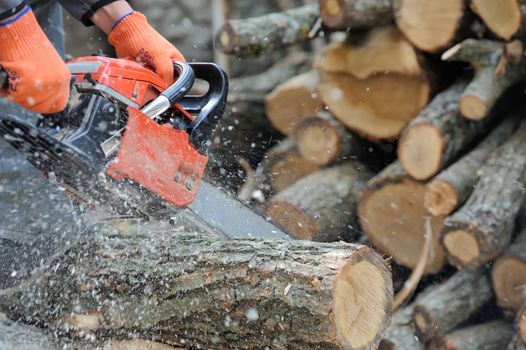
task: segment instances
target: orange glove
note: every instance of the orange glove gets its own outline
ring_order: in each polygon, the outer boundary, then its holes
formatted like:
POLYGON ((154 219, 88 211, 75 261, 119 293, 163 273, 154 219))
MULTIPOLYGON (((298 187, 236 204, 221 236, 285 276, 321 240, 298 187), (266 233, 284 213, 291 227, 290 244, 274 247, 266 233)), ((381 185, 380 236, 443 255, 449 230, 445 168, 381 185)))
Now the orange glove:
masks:
POLYGON ((184 57, 176 48, 149 25, 145 16, 138 12, 132 12, 122 17, 114 26, 109 36, 109 43, 115 47, 118 57, 122 58, 131 57, 147 64, 169 85, 174 82, 174 72, 173 61, 185 61, 184 57))
POLYGON ((7 92, 1 90, 0 95, 14 101, 22 106, 35 112, 47 114, 58 112, 64 109, 68 101, 70 92, 70 79, 71 75, 66 65, 38 24, 30 7, 26 6, 19 14, 6 22, 0 24, 0 65, 7 73, 9 77, 9 87, 7 92))

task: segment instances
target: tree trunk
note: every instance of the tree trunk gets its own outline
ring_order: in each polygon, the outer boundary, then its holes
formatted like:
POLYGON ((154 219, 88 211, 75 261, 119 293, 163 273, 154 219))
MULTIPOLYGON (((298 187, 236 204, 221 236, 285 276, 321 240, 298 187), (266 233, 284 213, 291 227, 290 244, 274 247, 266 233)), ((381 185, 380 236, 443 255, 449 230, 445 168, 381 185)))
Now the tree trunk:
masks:
POLYGON ((431 82, 421 65, 421 57, 395 26, 389 26, 376 29, 367 34, 364 39, 351 44, 341 43, 330 46, 315 61, 315 66, 320 72, 319 94, 322 100, 337 119, 355 132, 374 141, 381 140, 394 140, 408 121, 415 117, 428 102, 431 94, 431 82))
POLYGON ((318 0, 321 17, 324 24, 328 27, 338 29, 373 27, 389 23, 393 19, 392 0, 318 0))
POLYGON ((513 134, 519 124, 522 115, 515 115, 509 117, 504 121, 484 140, 471 151, 452 165, 438 174, 427 186, 425 198, 425 204, 426 208, 432 215, 439 216, 446 216, 450 214, 470 196, 481 173, 481 169, 489 155, 493 152, 513 134))
POLYGON ((439 241, 439 235, 443 221, 443 217, 431 217, 426 211, 424 205, 425 184, 416 181, 404 171, 399 162, 395 162, 369 181, 359 200, 358 211, 361 225, 369 240, 376 246, 400 264, 410 268, 416 268, 425 244, 426 222, 427 216, 431 222, 433 241, 433 254, 429 257, 425 270, 425 274, 436 273, 441 270, 445 262, 445 256, 439 241))
POLYGON ((239 57, 257 56, 271 52, 285 46, 294 44, 302 40, 310 39, 313 36, 312 31, 319 17, 319 11, 317 5, 312 4, 278 13, 274 13, 254 18, 239 20, 229 20, 219 31, 216 37, 216 44, 219 50, 227 54, 235 55, 239 57))
POLYGON ((429 348, 433 350, 501 350, 506 348, 513 335, 513 327, 510 323, 499 320, 477 325, 465 327, 455 331, 433 342, 429 348))
POLYGON ((522 191, 526 183, 526 124, 523 123, 511 139, 500 147, 488 160, 482 170, 482 175, 476 185, 474 192, 462 208, 446 220, 442 233, 441 239, 452 264, 464 267, 478 267, 501 254, 510 242, 514 227, 514 222, 526 198, 526 191, 522 191))
POLYGON ((322 166, 328 165, 342 159, 353 159, 364 153, 363 150, 364 145, 358 138, 349 131, 328 112, 319 112, 315 116, 304 119, 297 126, 293 134, 294 139, 302 156, 309 161, 322 166))
POLYGON ((243 200, 249 200, 252 198, 262 202, 267 198, 283 190, 296 182, 300 179, 317 171, 320 170, 320 166, 307 160, 301 156, 293 140, 291 139, 285 139, 264 154, 263 160, 252 174, 248 176, 245 183, 237 196, 243 200))
POLYGON ((476 120, 480 120, 486 118, 497 101, 506 90, 513 85, 523 80, 526 76, 526 60, 522 60, 522 49, 521 52, 520 62, 513 62, 514 59, 509 57, 506 51, 506 44, 488 40, 467 39, 444 53, 443 59, 450 61, 463 61, 470 62, 475 69, 476 73, 474 78, 462 94, 460 101, 460 110, 463 116, 469 119, 476 120))
POLYGON ((417 338, 415 329, 412 321, 412 317, 414 310, 413 306, 409 306, 396 312, 393 316, 391 324, 387 330, 386 336, 381 341, 378 350, 424 350, 426 345, 417 338))
POLYGON ((431 52, 435 52, 448 47, 464 33, 470 21, 465 15, 467 11, 465 4, 467 0, 447 0, 443 1, 425 0, 393 0, 393 4, 396 22, 399 28, 416 47, 424 51, 431 52))
POLYGON ((243 348, 254 349, 271 348, 334 349, 375 349, 389 323, 392 304, 392 288, 389 270, 384 260, 371 249, 361 246, 341 243, 317 244, 302 241, 238 240, 223 241, 197 234, 147 230, 139 227, 124 234, 104 229, 86 241, 74 244, 47 266, 41 275, 19 287, 1 292, 0 305, 10 316, 42 324, 60 333, 68 332, 74 335, 93 334, 99 339, 106 337, 127 338, 131 336, 185 347, 226 349, 243 348))
POLYGON ((408 124, 401 135, 398 147, 398 155, 401 162, 407 172, 416 179, 421 180, 429 179, 455 158, 464 149, 489 130, 491 121, 496 117, 496 113, 482 122, 471 121, 460 117, 458 104, 459 98, 466 86, 465 82, 459 82, 436 96, 430 104, 421 112, 419 116, 408 124))
POLYGON ((524 7, 525 1, 521 0, 499 0, 497 3, 493 0, 471 0, 471 8, 482 20, 487 27, 498 37, 507 41, 511 39, 520 29, 523 25, 524 7))
MULTIPOLYGON (((498 304, 501 308, 508 309, 517 310, 526 302, 524 285, 526 285, 526 230, 523 230, 516 238, 514 242, 509 246, 504 254, 496 260, 492 267, 491 274, 492 282, 498 304)), ((526 325, 523 325, 524 333, 526 336, 526 325)))
POLYGON ((278 223, 297 238, 311 240, 328 242, 338 240, 355 241, 358 230, 356 215, 357 198, 365 186, 367 180, 372 177, 372 173, 362 164, 356 161, 345 161, 347 162, 325 169, 321 170, 300 180, 275 196, 270 201, 265 207, 265 212, 273 221, 278 223))
POLYGON ((445 335, 471 316, 476 311, 492 298, 492 293, 490 282, 485 269, 472 270, 466 269, 456 273, 445 282, 428 288, 418 296, 414 304, 414 311, 413 318, 416 329, 419 336, 422 340, 427 341, 445 335))
POLYGON ((316 71, 311 71, 295 77, 276 87, 266 98, 266 111, 268 119, 277 130, 286 135, 291 135, 299 122, 303 119, 323 110, 323 104, 318 95, 317 88, 319 81, 319 77, 316 71))

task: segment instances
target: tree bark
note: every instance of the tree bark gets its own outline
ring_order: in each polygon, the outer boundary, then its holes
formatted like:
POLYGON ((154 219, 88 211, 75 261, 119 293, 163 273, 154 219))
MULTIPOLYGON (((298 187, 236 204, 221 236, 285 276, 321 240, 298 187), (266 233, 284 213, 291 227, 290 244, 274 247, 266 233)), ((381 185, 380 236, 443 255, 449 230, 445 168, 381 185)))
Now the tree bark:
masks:
POLYGON ((353 159, 364 153, 363 150, 364 144, 358 138, 358 137, 349 131, 328 112, 320 112, 313 116, 302 120, 297 126, 293 134, 294 139, 302 156, 309 161, 322 166, 328 165, 342 159, 353 159))
POLYGON ((461 36, 468 26, 470 22, 470 16, 465 16, 468 12, 466 8, 466 0, 448 0, 439 2, 431 0, 393 0, 393 5, 395 13, 395 19, 398 26, 408 39, 418 48, 425 51, 433 53, 448 47, 461 36))
POLYGON ((484 140, 468 153, 459 160, 433 178, 431 182, 427 184, 427 188, 425 198, 425 205, 427 210, 434 216, 446 216, 450 214, 470 196, 481 173, 481 169, 489 155, 493 152, 512 135, 518 125, 522 116, 515 115, 509 117, 504 121, 484 140))
POLYGON ((252 174, 248 176, 238 195, 239 199, 246 200, 255 199, 260 202, 264 202, 266 198, 268 198, 295 183, 300 179, 317 171, 320 170, 320 166, 307 160, 301 156, 293 140, 288 137, 265 153, 263 160, 252 174))
MULTIPOLYGON (((524 286, 526 283, 526 230, 523 230, 516 238, 514 242, 510 245, 502 256, 497 259, 493 265, 491 272, 492 282, 498 305, 502 308, 506 309, 517 310, 526 302, 524 286)), ((524 333, 526 336, 526 330, 525 328, 524 333)), ((522 327, 526 328, 526 324, 522 327)))
POLYGON ((286 135, 291 135, 298 124, 304 118, 309 117, 324 109, 323 103, 318 95, 317 89, 319 81, 318 72, 311 71, 295 77, 276 87, 266 98, 266 110, 267 116, 271 123, 277 130, 286 135))
POLYGON ((328 242, 338 240, 356 241, 356 236, 359 231, 356 216, 357 198, 373 174, 359 161, 347 161, 341 164, 319 171, 300 180, 272 198, 265 207, 265 212, 273 221, 278 223, 297 238, 318 241, 328 242))
POLYGON ((125 338, 134 337, 188 347, 227 349, 242 348, 375 349, 389 323, 392 304, 392 288, 389 270, 384 260, 369 248, 345 243, 321 244, 301 241, 237 240, 219 241, 213 238, 189 233, 144 230, 140 227, 125 233, 102 229, 92 239, 74 244, 47 266, 41 275, 19 287, 1 292, 0 306, 13 317, 42 324, 59 333, 70 333, 74 335, 93 334, 99 339, 106 337, 125 338))
POLYGON ((465 327, 448 334, 433 342, 429 348, 432 350, 478 350, 482 349, 487 350, 501 350, 506 348, 513 335, 513 327, 510 323, 500 320, 477 325, 465 327))
POLYGON ((380 343, 378 350, 424 350, 426 345, 417 338, 415 329, 412 321, 412 317, 414 310, 414 306, 408 306, 396 312, 393 316, 391 324, 387 330, 387 333, 380 343))
POLYGON ((500 42, 485 40, 467 39, 447 51, 443 54, 443 59, 449 61, 463 61, 471 63, 475 69, 476 74, 471 83, 467 86, 460 99, 460 110, 463 116, 469 119, 476 120, 480 120, 486 118, 497 101, 506 90, 513 85, 523 80, 526 76, 526 61, 520 57, 520 62, 511 62, 514 60, 508 57, 506 50, 506 44, 500 42))
POLYGON ((313 36, 311 32, 315 25, 319 17, 319 11, 317 5, 312 4, 278 13, 269 14, 259 17, 241 20, 229 20, 219 31, 216 37, 216 46, 224 53, 240 57, 257 56, 271 52, 285 46, 294 44, 302 40, 310 39, 313 36))
POLYGON ((337 119, 353 131, 373 141, 396 139, 403 128, 428 103, 431 93, 431 83, 430 78, 422 67, 421 57, 395 26, 388 26, 373 30, 362 40, 350 44, 341 43, 330 46, 315 61, 315 67, 320 73, 319 93, 322 100, 337 119))
POLYGON ((436 96, 433 100, 419 115, 406 126, 400 138, 398 149, 398 155, 401 162, 407 172, 416 179, 421 180, 429 179, 458 156, 460 152, 488 131, 497 114, 496 113, 480 122, 471 121, 460 117, 458 104, 459 98, 466 86, 466 82, 459 82, 436 96))
POLYGON ((492 292, 490 282, 485 269, 471 270, 466 269, 456 273, 445 282, 428 288, 418 296, 414 304, 414 311, 413 318, 416 330, 420 338, 424 341, 428 341, 434 338, 442 336, 454 329, 487 302, 492 298, 492 292))
POLYGON ((501 254, 510 242, 514 227, 514 222, 526 198, 526 192, 522 190, 526 184, 526 124, 523 123, 511 139, 500 147, 488 160, 482 170, 482 175, 476 185, 474 193, 459 210, 445 221, 441 239, 452 264, 458 267, 478 267, 501 254))
POLYGON ((330 28, 341 29, 354 28, 368 28, 386 24, 393 20, 392 0, 318 0, 321 17, 325 25, 330 28))
POLYGON ((426 217, 431 220, 433 239, 433 254, 429 257, 424 271, 426 274, 437 273, 445 264, 445 254, 439 242, 439 236, 443 221, 443 217, 431 217, 426 211, 424 205, 425 184, 416 181, 404 171, 399 162, 395 162, 369 181, 358 202, 358 212, 361 226, 370 241, 387 255, 392 256, 395 261, 404 266, 411 268, 416 268, 425 245, 426 217))
POLYGON ((525 6, 526 2, 522 0, 500 0, 498 3, 491 0, 471 0, 471 8, 482 20, 487 27, 498 37, 507 41, 511 39, 521 28, 523 25, 523 18, 525 11, 525 6))

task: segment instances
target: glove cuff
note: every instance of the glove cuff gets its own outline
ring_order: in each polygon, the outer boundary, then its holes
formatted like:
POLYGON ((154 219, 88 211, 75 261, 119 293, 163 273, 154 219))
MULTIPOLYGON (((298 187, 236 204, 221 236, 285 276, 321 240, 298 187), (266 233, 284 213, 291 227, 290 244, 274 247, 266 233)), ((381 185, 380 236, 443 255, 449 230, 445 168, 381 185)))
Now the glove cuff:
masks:
POLYGON ((25 59, 38 58, 38 55, 49 53, 47 51, 54 51, 53 47, 39 25, 30 7, 27 6, 14 17, 0 25, 0 61, 9 62, 15 61, 21 59, 25 59), (53 49, 42 52, 39 48, 43 45, 49 45, 49 49, 53 49))
POLYGON ((138 43, 135 33, 140 33, 140 39, 144 40, 144 35, 150 31, 150 27, 145 16, 141 13, 134 11, 134 12, 126 14, 115 23, 111 32, 108 38, 110 44, 118 49, 124 46, 128 46, 135 47, 138 43))

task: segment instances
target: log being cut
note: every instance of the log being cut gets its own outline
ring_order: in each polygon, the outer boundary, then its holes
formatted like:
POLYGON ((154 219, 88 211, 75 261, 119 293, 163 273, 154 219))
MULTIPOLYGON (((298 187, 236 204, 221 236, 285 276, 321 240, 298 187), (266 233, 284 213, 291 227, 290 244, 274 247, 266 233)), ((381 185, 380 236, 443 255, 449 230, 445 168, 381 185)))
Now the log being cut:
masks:
POLYGON ((515 219, 526 198, 526 191, 523 190, 526 185, 526 126, 523 122, 522 125, 509 140, 500 147, 488 160, 482 170, 482 175, 476 185, 474 192, 465 204, 454 214, 445 221, 441 239, 451 263, 459 267, 478 267, 500 255, 510 242, 513 233, 515 219))
POLYGON ((429 101, 431 92, 431 83, 430 78, 422 66, 422 58, 395 26, 375 28, 362 39, 351 43, 338 43, 328 47, 315 61, 315 67, 320 73, 319 93, 322 100, 334 116, 347 127, 359 134, 372 140, 394 140, 408 121, 417 116, 419 112, 429 101))
POLYGON ((431 217, 424 208, 425 184, 415 180, 403 169, 399 162, 395 162, 369 181, 358 203, 358 213, 361 226, 369 240, 382 251, 392 257, 398 263, 410 268, 416 268, 425 244, 426 220, 430 220, 432 232, 432 244, 433 252, 429 257, 425 269, 425 274, 436 273, 445 265, 445 254, 439 242, 439 236, 443 221, 443 217, 431 217))
POLYGON ((93 336, 98 339, 109 337, 125 339, 131 337, 187 347, 229 349, 241 348, 362 349, 375 350, 390 321, 393 289, 389 269, 384 260, 369 247, 343 243, 323 244, 303 241, 219 240, 213 237, 137 226, 124 232, 102 229, 82 242, 74 243, 42 268, 37 276, 16 288, 1 291, 0 308, 12 318, 40 324, 62 334, 93 336))
POLYGON ((297 238, 311 240, 327 242, 338 240, 356 241, 359 232, 356 217, 357 200, 366 183, 373 175, 367 167, 357 161, 346 161, 340 164, 319 171, 300 180, 275 196, 266 204, 265 209, 266 215, 279 224, 297 238))

